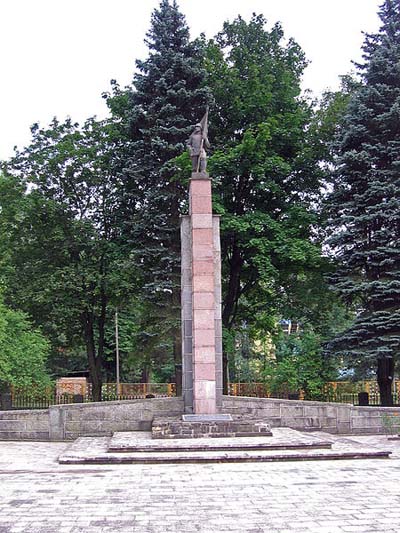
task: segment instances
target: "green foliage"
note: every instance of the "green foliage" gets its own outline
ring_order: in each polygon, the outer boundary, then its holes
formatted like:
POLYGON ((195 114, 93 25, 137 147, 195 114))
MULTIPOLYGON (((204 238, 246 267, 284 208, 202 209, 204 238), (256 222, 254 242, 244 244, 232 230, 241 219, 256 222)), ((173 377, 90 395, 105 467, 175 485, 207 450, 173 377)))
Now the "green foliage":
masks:
POLYGON ((248 23, 239 17, 231 23, 225 23, 223 30, 215 39, 204 43, 207 81, 213 93, 215 104, 210 112, 213 152, 209 162, 210 173, 215 180, 215 211, 222 214, 223 306, 223 321, 226 328, 239 328, 243 321, 252 326, 271 330, 281 316, 291 317, 307 313, 308 301, 298 299, 301 285, 311 287, 313 281, 329 268, 328 262, 321 257, 320 217, 318 211, 323 173, 319 163, 321 152, 310 126, 313 116, 311 105, 300 96, 300 78, 306 63, 303 52, 293 40, 285 42, 282 28, 278 23, 269 31, 265 29, 266 20, 262 17, 254 15, 248 23))
POLYGON ((4 303, 0 294, 0 389, 5 386, 14 385, 12 386, 44 385, 49 384, 50 380, 48 375, 45 370, 45 364, 49 349, 49 343, 43 335, 38 329, 34 329, 24 313, 7 308, 4 303))
POLYGON ((323 397, 323 392, 324 384, 334 376, 333 368, 328 365, 322 353, 320 336, 316 334, 311 330, 307 330, 297 334, 291 335, 281 334, 278 338, 276 344, 276 359, 270 359, 265 366, 265 377, 273 393, 285 390, 292 392, 304 391, 305 399, 312 400, 321 400, 323 397))
POLYGON ((6 298, 28 313, 52 341, 54 351, 62 348, 75 349, 85 345, 95 394, 100 393, 105 344, 105 324, 113 317, 109 304, 122 303, 132 290, 135 279, 131 263, 125 264, 130 249, 122 242, 120 229, 119 192, 122 184, 117 175, 119 160, 124 149, 110 122, 88 119, 82 127, 68 119, 63 124, 54 119, 49 129, 41 129, 37 124, 32 127, 32 143, 5 165, 6 175, 0 178, 0 248, 6 252, 1 263, 1 274, 6 283, 6 298))
MULTIPOLYGON (((240 18, 226 24, 214 40, 190 42, 188 27, 175 1, 163 0, 153 13, 147 37, 149 58, 138 62, 132 86, 123 90, 113 80, 111 93, 103 94, 113 117, 107 121, 87 120, 81 127, 69 120, 62 123, 55 119, 48 129, 32 126, 32 144, 9 161, 0 180, 0 277, 5 283, 6 301, 27 312, 51 340, 54 355, 52 369, 62 369, 64 357, 70 357, 73 368, 81 364, 84 346, 95 389, 100 394, 102 377, 115 375, 114 310, 119 309, 122 376, 137 381, 150 372, 162 381, 171 379, 173 366, 180 363, 179 314, 180 293, 179 244, 179 215, 187 211, 187 184, 191 169, 184 143, 210 103, 210 128, 212 151, 208 166, 214 181, 214 211, 222 215, 223 309, 225 351, 234 359, 238 334, 242 345, 248 343, 251 358, 253 341, 265 338, 265 332, 273 332, 281 316, 313 324, 317 335, 322 335, 340 312, 338 303, 327 291, 323 276, 333 268, 321 254, 321 185, 325 185, 327 164, 333 163, 328 144, 350 90, 326 96, 317 114, 308 101, 300 96, 300 81, 306 62, 303 52, 293 40, 286 41, 279 23, 267 32, 264 17, 254 15, 248 23, 240 18), (243 324, 249 328, 242 336, 243 324)), ((298 367, 288 355, 307 348, 288 347, 282 369, 289 376, 289 366, 298 367)), ((319 360, 319 351, 309 343, 307 350, 319 360)))
MULTIPOLYGON (((163 297, 171 307, 171 292, 176 292, 179 281, 179 217, 187 192, 178 178, 181 163, 180 158, 185 150, 185 143, 191 132, 191 128, 203 115, 209 95, 203 84, 205 74, 201 66, 201 55, 198 45, 189 41, 189 31, 183 15, 179 11, 175 1, 162 0, 158 9, 154 10, 146 42, 151 53, 145 61, 137 61, 137 71, 134 76, 132 89, 128 91, 127 107, 124 111, 119 107, 118 112, 129 131, 129 154, 124 169, 125 183, 122 206, 126 208, 123 226, 125 237, 130 242, 135 258, 143 265, 142 280, 144 286, 143 297, 160 303, 163 297)), ((108 97, 109 108, 114 111, 115 97, 119 102, 121 97, 119 93, 108 97)))
MULTIPOLYGON (((400 138, 400 3, 396 0, 387 0, 382 6, 380 12, 382 26, 378 34, 366 36, 364 47, 364 64, 360 65, 361 83, 351 98, 338 138, 336 149, 337 158, 333 192, 329 199, 332 237, 329 242, 338 260, 338 267, 332 278, 334 286, 344 301, 353 306, 357 315, 354 323, 331 343, 331 348, 351 357, 354 367, 374 368, 378 359, 391 359, 397 356, 400 339, 400 185, 399 180, 400 138)), ((386 389, 390 392, 391 376, 386 375, 386 389)), ((385 396, 381 388, 381 397, 385 396)))
POLYGON ((324 177, 326 181, 330 182, 331 174, 331 165, 334 163, 335 155, 332 142, 342 123, 352 94, 358 89, 359 83, 351 76, 341 76, 341 85, 340 90, 334 92, 330 91, 325 92, 322 97, 316 104, 316 109, 311 121, 310 128, 308 133, 312 143, 314 153, 319 155, 320 163, 324 171, 324 177))
POLYGON ((175 1, 162 0, 158 8, 154 10, 146 42, 150 52, 147 59, 136 62, 137 70, 133 79, 133 86, 127 90, 125 100, 117 85, 107 99, 110 109, 126 128, 129 138, 129 154, 123 171, 125 182, 122 200, 124 219, 122 226, 124 237, 131 247, 131 259, 141 265, 141 298, 146 301, 145 312, 140 321, 143 335, 140 341, 144 353, 157 352, 163 360, 166 352, 173 353, 177 366, 180 362, 180 335, 179 314, 180 292, 180 260, 179 217, 186 204, 187 182, 191 172, 187 165, 187 156, 182 156, 193 125, 201 119, 210 98, 208 90, 204 86, 205 73, 201 65, 201 51, 199 45, 189 40, 189 31, 184 17, 180 12, 175 1))

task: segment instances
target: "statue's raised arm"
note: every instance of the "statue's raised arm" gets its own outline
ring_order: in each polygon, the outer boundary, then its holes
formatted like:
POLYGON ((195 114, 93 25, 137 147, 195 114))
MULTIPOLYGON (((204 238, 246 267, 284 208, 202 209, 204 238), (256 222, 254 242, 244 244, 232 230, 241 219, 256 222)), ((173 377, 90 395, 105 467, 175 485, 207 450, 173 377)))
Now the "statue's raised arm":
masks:
POLYGON ((208 140, 208 107, 207 110, 201 121, 196 124, 193 132, 188 140, 187 144, 192 162, 192 172, 199 172, 203 173, 206 172, 207 160, 207 155, 205 149, 210 147, 210 144, 208 140))

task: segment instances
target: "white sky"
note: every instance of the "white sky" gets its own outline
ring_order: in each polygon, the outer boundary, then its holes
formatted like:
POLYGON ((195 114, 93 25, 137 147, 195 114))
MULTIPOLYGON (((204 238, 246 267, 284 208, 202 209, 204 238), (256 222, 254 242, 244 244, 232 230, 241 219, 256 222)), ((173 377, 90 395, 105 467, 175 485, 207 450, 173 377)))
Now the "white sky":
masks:
MULTIPOLYGON (((158 0, 0 0, 0 62, 2 74, 0 84, 0 160, 12 156, 14 144, 21 148, 30 142, 30 125, 37 121, 45 127, 55 115, 62 121, 68 116, 80 122, 92 115, 103 117, 108 113, 100 93, 109 89, 109 80, 115 78, 123 86, 131 81, 134 70, 134 59, 144 59, 148 51, 143 41, 150 24, 151 11, 160 4, 158 0)), ((377 13, 381 0, 177 0, 181 10, 185 15, 193 38, 204 32, 210 38, 220 31, 225 20, 232 20, 239 14, 248 20, 253 12, 262 13, 268 21, 268 29, 277 21, 281 21, 286 36, 295 38, 311 63, 304 76, 303 87, 310 89, 317 95, 327 88, 336 89, 339 84, 339 75, 348 73, 352 68, 351 61, 360 59, 360 50, 363 40, 362 31, 375 32, 380 27, 377 13)))

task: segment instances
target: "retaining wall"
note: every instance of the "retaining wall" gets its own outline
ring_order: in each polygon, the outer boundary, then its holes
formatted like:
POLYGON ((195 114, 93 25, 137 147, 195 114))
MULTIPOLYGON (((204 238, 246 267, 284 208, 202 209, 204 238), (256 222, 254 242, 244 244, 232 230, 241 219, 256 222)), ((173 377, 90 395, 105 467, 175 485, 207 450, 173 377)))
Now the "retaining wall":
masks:
POLYGON ((395 425, 399 428, 400 420, 400 407, 363 407, 346 404, 306 401, 301 401, 244 397, 223 396, 222 412, 246 416, 253 416, 261 420, 268 421, 272 427, 288 427, 301 430, 319 430, 337 434, 370 434, 387 433, 388 430, 383 423, 385 415, 399 422, 395 425))
POLYGON ((72 439, 82 436, 95 436, 110 435, 115 431, 151 430, 153 417, 173 416, 183 414, 183 402, 181 398, 154 398, 152 399, 143 399, 108 402, 63 405, 53 406, 45 410, 7 411, 0 411, 0 440, 63 440, 72 439))

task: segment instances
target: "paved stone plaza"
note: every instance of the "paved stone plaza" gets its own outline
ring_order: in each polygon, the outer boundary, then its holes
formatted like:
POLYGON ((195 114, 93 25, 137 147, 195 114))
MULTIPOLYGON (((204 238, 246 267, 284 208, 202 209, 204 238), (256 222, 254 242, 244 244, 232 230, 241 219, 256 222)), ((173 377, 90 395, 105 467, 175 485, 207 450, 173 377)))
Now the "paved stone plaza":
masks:
POLYGON ((198 532, 316 532, 320 533, 351 532, 399 532, 400 525, 400 441, 387 441, 385 437, 354 437, 350 437, 366 445, 394 450, 391 459, 224 464, 79 466, 75 465, 58 465, 57 458, 71 443, 0 442, 0 533, 35 532, 178 532, 183 533, 198 532))

